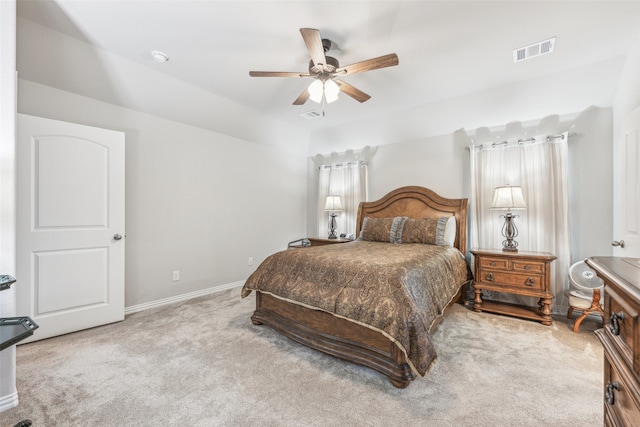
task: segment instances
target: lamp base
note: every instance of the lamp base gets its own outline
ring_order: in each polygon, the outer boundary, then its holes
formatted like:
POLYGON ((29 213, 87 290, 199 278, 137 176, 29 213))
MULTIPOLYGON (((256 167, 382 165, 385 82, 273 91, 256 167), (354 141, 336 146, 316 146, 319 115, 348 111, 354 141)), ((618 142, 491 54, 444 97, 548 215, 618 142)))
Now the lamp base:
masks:
POLYGON ((330 213, 329 228, 329 233, 328 238, 331 239, 337 239, 337 232, 336 234, 337 223, 336 219, 335 219, 337 215, 334 211, 330 213))
POLYGON ((515 218, 519 215, 514 215, 510 212, 508 212, 504 215, 505 221, 502 230, 502 235, 507 239, 502 242, 503 246, 502 251, 507 252, 518 252, 517 248, 518 244, 514 239, 518 234, 518 231, 513 220, 515 218))

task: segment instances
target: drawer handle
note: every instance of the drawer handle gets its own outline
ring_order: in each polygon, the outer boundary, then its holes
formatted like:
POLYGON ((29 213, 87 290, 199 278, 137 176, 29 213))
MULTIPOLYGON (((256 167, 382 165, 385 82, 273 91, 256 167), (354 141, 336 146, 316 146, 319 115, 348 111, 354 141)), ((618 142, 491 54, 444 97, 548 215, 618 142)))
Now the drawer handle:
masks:
POLYGON ((492 273, 489 273, 487 274, 485 279, 488 281, 494 281, 495 279, 492 273))
POLYGON ((609 328, 612 334, 616 336, 620 334, 620 322, 624 321, 624 314, 621 310, 619 313, 612 313, 610 319, 610 323, 609 328))
POLYGON ((496 262, 493 262, 493 260, 490 264, 490 266, 494 267, 495 265, 496 267, 496 262))
POLYGON ((614 405, 615 401, 615 397, 614 390, 619 391, 620 391, 620 386, 618 382, 608 382, 606 388, 605 396, 606 402, 610 405, 614 405))
POLYGON ((525 285, 528 286, 533 286, 535 284, 535 280, 531 277, 530 277, 525 281, 525 285))
POLYGON ((530 270, 531 269, 530 265, 525 265, 524 268, 526 270, 530 270))

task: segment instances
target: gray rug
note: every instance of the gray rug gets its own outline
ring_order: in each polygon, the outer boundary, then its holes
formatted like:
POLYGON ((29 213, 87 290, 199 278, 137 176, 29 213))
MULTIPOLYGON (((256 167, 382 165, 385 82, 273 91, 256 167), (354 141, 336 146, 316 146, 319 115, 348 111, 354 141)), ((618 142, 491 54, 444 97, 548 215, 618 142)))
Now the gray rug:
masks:
POLYGON ((439 358, 428 376, 402 390, 394 388, 385 377, 369 369, 350 364, 299 345, 265 326, 254 326, 249 318, 255 306, 253 295, 241 301, 239 288, 131 315, 122 322, 17 347, 17 376, 20 405, 0 414, 0 426, 10 426, 27 417, 37 426, 365 426, 541 426, 602 425, 603 348, 591 332, 599 325, 586 320, 575 335, 566 319, 557 318, 551 328, 527 321, 471 311, 457 304, 449 309, 434 335, 439 358))

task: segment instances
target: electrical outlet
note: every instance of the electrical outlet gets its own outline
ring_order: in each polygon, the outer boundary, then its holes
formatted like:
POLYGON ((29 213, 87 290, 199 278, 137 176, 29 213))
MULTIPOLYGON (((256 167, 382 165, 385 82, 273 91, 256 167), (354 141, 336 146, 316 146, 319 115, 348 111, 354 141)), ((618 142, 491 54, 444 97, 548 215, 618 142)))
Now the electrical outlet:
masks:
POLYGON ((173 281, 179 281, 180 279, 180 271, 178 270, 174 271, 173 272, 173 281))
POLYGON ((249 257, 248 260, 248 266, 252 266, 253 264, 253 257, 249 257))

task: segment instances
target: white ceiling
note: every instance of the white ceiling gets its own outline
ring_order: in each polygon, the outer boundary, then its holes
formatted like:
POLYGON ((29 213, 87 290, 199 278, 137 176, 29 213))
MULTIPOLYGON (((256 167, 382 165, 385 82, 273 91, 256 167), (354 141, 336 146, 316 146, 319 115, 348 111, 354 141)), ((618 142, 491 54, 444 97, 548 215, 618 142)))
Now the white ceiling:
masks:
MULTIPOLYGON (((18 0, 18 16, 95 45, 142 65, 252 109, 312 132, 359 121, 391 115, 449 99, 555 75, 603 63, 625 55, 640 34, 640 1, 634 1, 345 1, 232 1, 74 0, 18 0), (325 118, 310 120, 299 117, 300 113, 321 108, 310 100, 302 107, 292 103, 312 80, 296 78, 251 78, 248 71, 307 71, 309 56, 299 31, 301 27, 316 28, 339 47, 330 53, 344 65, 394 52, 399 56, 399 66, 348 76, 344 80, 372 96, 363 105, 346 96, 327 106, 325 118), (512 50, 550 37, 557 37, 555 53, 518 63, 512 61, 512 50), (151 50, 164 51, 171 59, 165 64, 154 63, 150 55, 151 50)), ((606 81, 585 81, 584 92, 595 84, 613 88, 620 73, 609 73, 606 81)), ((169 116, 187 107, 177 102, 167 102, 161 115, 169 116)), ((87 94, 108 101, 110 96, 94 86, 87 94)), ((506 121, 519 118, 509 105, 503 113, 506 121)), ((160 107, 139 101, 138 109, 156 111, 160 107)))

